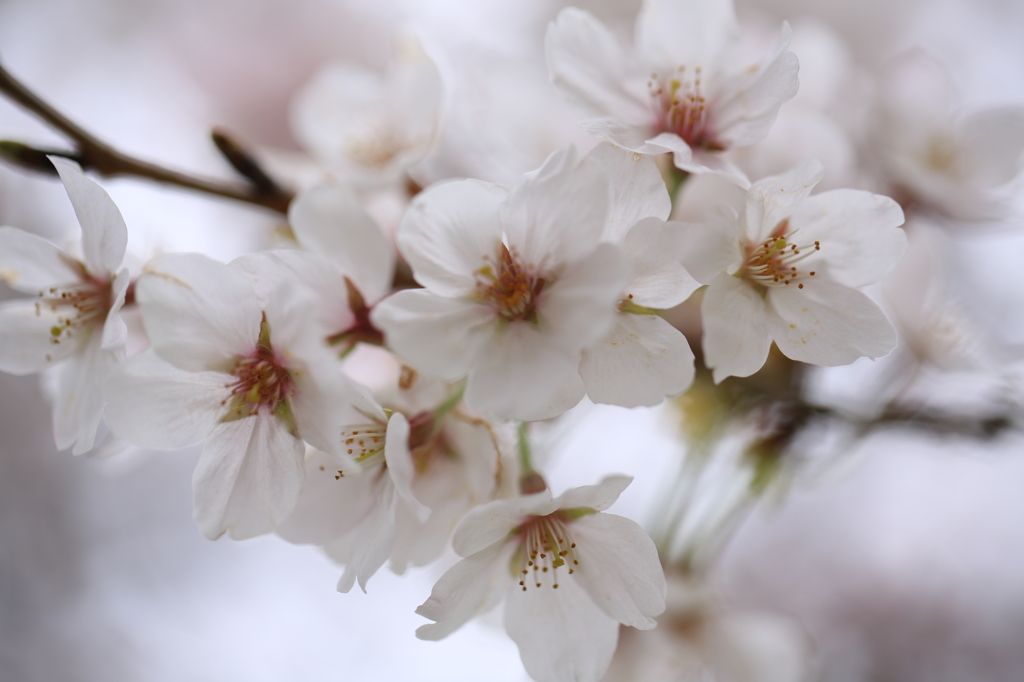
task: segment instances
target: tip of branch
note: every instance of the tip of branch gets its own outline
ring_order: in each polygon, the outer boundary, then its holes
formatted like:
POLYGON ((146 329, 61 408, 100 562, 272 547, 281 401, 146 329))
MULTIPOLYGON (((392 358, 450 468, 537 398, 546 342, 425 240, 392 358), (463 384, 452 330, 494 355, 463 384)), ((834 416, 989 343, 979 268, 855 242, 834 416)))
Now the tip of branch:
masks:
POLYGON ((35 172, 53 176, 57 176, 56 169, 47 157, 52 155, 59 156, 79 161, 78 155, 70 152, 38 149, 20 142, 9 140, 0 140, 0 160, 12 165, 35 172))
POLYGON ((285 194, 284 190, 263 169, 252 153, 235 136, 225 129, 217 127, 212 130, 211 137, 215 145, 227 161, 237 172, 250 181, 256 190, 264 194, 285 194))

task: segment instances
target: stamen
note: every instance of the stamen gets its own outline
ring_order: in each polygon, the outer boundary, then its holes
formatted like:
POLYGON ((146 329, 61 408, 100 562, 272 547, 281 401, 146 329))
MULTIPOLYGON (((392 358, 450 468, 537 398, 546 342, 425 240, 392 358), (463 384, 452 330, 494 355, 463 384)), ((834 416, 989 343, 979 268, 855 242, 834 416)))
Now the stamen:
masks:
MULTIPOLYGON (((579 566, 576 550, 576 543, 572 541, 566 519, 558 511, 550 515, 541 517, 532 517, 519 527, 518 532, 521 544, 518 554, 520 563, 518 573, 524 576, 533 571, 533 583, 538 589, 545 584, 545 576, 551 575, 551 586, 556 589, 559 585, 558 569, 566 565, 566 559, 571 560, 573 566, 579 566)), ((524 578, 519 584, 525 592, 528 587, 524 578)), ((574 574, 574 568, 568 568, 568 574, 574 574)))
POLYGON ((710 126, 707 102, 703 92, 702 67, 698 65, 693 70, 693 79, 687 79, 687 66, 682 64, 670 78, 664 79, 656 73, 652 73, 648 83, 651 105, 657 120, 656 125, 660 132, 669 132, 677 134, 693 148, 702 148, 710 150, 723 150, 723 146, 715 140, 710 126))
POLYGON ((476 294, 479 300, 492 306, 501 317, 508 321, 519 320, 534 321, 536 317, 536 308, 537 298, 545 285, 545 280, 531 272, 531 268, 525 266, 503 243, 496 263, 491 257, 485 257, 485 265, 476 271, 476 294))
POLYGON ((749 281, 764 287, 781 285, 786 286, 793 282, 797 282, 797 288, 804 289, 803 278, 815 276, 816 271, 804 272, 796 265, 821 249, 820 241, 802 245, 791 242, 796 231, 786 233, 789 227, 788 219, 781 222, 770 237, 755 247, 748 246, 746 262, 740 274, 749 281))

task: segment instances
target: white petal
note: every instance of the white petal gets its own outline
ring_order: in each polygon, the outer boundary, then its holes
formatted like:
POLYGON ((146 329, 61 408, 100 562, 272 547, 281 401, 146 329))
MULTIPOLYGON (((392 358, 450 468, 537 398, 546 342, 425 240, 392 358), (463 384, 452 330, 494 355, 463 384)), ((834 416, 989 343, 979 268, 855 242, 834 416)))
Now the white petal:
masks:
POLYGON ((434 293, 448 297, 471 295, 476 289, 475 272, 497 257, 501 241, 500 203, 505 199, 508 191, 500 186, 475 180, 463 180, 442 183, 431 187, 418 195, 402 218, 397 237, 400 250, 412 268, 416 280, 434 293))
POLYGON ((104 389, 107 422, 116 436, 136 446, 157 449, 177 449, 202 441, 214 430, 227 410, 225 403, 231 396, 230 385, 235 377, 219 372, 186 372, 171 365, 149 350, 132 357, 118 365, 107 379, 104 389))
POLYGON ((280 287, 293 287, 297 284, 309 290, 316 299, 312 302, 320 311, 320 320, 325 333, 350 330, 355 320, 350 309, 344 275, 331 260, 326 257, 297 249, 277 249, 246 254, 232 261, 229 267, 245 275, 249 280, 260 305, 265 307, 280 287))
POLYGON ((482 551, 493 544, 507 539, 512 530, 522 523, 524 517, 532 515, 544 516, 555 511, 559 506, 553 501, 549 489, 538 493, 505 500, 496 500, 479 506, 470 511, 462 521, 454 535, 452 543, 453 548, 460 556, 467 557, 482 551))
POLYGON ((669 309, 685 301, 700 285, 681 263, 686 251, 688 230, 682 223, 668 222, 653 217, 644 219, 634 225, 627 234, 622 244, 622 251, 630 264, 631 278, 625 289, 630 301, 638 305, 658 309, 669 309))
POLYGON ((611 404, 626 407, 651 406, 659 404, 668 396, 676 395, 689 388, 694 376, 694 356, 684 335, 663 319, 655 315, 643 315, 620 313, 615 327, 607 337, 583 352, 579 371, 592 402, 611 404))
POLYGON ((56 445, 61 451, 74 445, 73 454, 81 454, 91 449, 95 441, 95 437, 103 412, 102 385, 118 359, 118 353, 107 351, 102 348, 102 336, 98 333, 93 333, 76 355, 58 369, 58 384, 53 413, 53 426, 56 445))
POLYGON ((647 103, 647 94, 643 89, 645 74, 622 50, 616 39, 604 25, 589 13, 575 8, 565 8, 548 27, 545 39, 545 52, 550 78, 563 95, 587 117, 612 117, 630 121, 645 121, 651 117, 647 103))
POLYGON ((291 513, 299 497, 304 475, 304 443, 292 436, 276 417, 262 409, 258 415, 220 424, 206 441, 193 476, 194 517, 206 538, 216 539, 226 532, 232 539, 245 539, 270 532, 291 513))
MULTIPOLYGON (((366 582, 380 569, 390 554, 395 540, 395 516, 396 492, 391 480, 385 477, 377 488, 377 498, 367 517, 360 523, 353 538, 347 544, 352 551, 343 558, 335 556, 345 562, 345 569, 337 585, 337 591, 344 593, 349 592, 357 580, 364 593, 366 592, 366 582)), ((332 556, 330 544, 324 548, 332 556)))
POLYGON ((458 299, 443 298, 425 290, 405 290, 392 295, 376 306, 371 313, 372 323, 383 331, 388 347, 412 365, 446 379, 453 380, 465 375, 474 364, 482 349, 494 335, 497 315, 488 306, 458 299))
POLYGON ((229 267, 199 254, 171 254, 149 261, 137 285, 136 294, 152 346, 163 358, 183 369, 192 371, 215 370, 227 371, 232 367, 237 357, 253 351, 258 337, 262 316, 253 288, 245 276, 229 267))
MULTIPOLYGON (((877 282, 893 268, 906 251, 907 239, 904 230, 898 227, 904 220, 903 211, 895 201, 887 197, 858 190, 843 189, 826 192, 809 198, 797 207, 790 220, 790 230, 799 230, 792 239, 799 244, 809 244, 816 240, 821 241, 821 250, 814 254, 813 260, 827 262, 827 277, 849 287, 858 287, 877 282)), ((809 258, 803 269, 814 269, 809 258)))
POLYGON ((511 322, 499 333, 494 334, 490 343, 480 355, 477 366, 470 372, 466 390, 466 401, 474 408, 495 414, 503 418, 530 421, 552 418, 576 405, 584 397, 585 389, 578 372, 579 351, 569 351, 553 346, 550 335, 541 333, 525 322, 511 322))
POLYGON ((577 165, 575 150, 571 147, 551 154, 540 169, 522 175, 509 191, 509 196, 501 207, 500 215, 510 251, 533 271, 545 273, 558 264, 580 260, 591 253, 601 237, 608 210, 608 179, 602 170, 592 165, 577 165))
POLYGON ((673 164, 677 168, 691 174, 712 173, 744 189, 749 188, 750 183, 745 173, 722 152, 690 147, 680 136, 674 133, 664 132, 647 141, 646 145, 663 151, 669 151, 673 152, 673 164))
POLYGON ((127 244, 127 228, 119 211, 110 197, 97 183, 86 177, 77 164, 61 157, 51 156, 50 160, 58 171, 73 206, 82 229, 82 245, 86 266, 92 275, 99 278, 108 278, 119 269, 123 260, 127 244))
POLYGON ((415 467, 409 447, 408 441, 410 433, 410 427, 407 419, 401 412, 395 412, 388 421, 384 453, 388 471, 397 493, 403 502, 410 507, 417 518, 421 521, 425 520, 430 514, 430 509, 423 505, 413 494, 412 486, 416 475, 415 467))
POLYGON ((958 137, 958 148, 962 149, 965 157, 962 162, 973 183, 981 187, 996 187, 1014 179, 1021 170, 1024 148, 1024 111, 1017 106, 980 111, 968 116, 963 122, 958 137))
POLYGON ((21 292, 37 295, 42 291, 52 286, 76 283, 82 279, 82 273, 72 265, 77 262, 52 243, 38 236, 13 227, 0 227, 0 281, 21 292))
POLYGON ((712 67, 719 62, 722 51, 736 38, 738 27, 731 0, 647 0, 637 18, 635 43, 647 58, 650 64, 674 69, 681 65, 712 67))
POLYGON ((784 22, 780 42, 776 52, 761 63, 744 70, 721 85, 720 93, 716 96, 712 123, 719 141, 729 148, 753 145, 766 137, 776 119, 781 105, 795 96, 799 86, 798 76, 799 64, 795 54, 787 50, 791 37, 789 25, 784 22))
POLYGON ((648 534, 634 521, 617 515, 598 513, 577 519, 571 526, 579 563, 574 574, 579 584, 608 616, 620 623, 641 629, 651 629, 657 624, 653 617, 662 613, 666 606, 667 586, 657 549, 648 534))
POLYGON ((862 292, 826 280, 806 282, 804 289, 774 288, 768 292, 767 326, 779 349, 789 358, 809 363, 827 366, 846 365, 861 357, 877 358, 887 354, 897 345, 896 332, 879 307, 862 292))
POLYGON ((654 132, 653 126, 646 121, 639 123, 627 122, 612 118, 583 119, 580 123, 581 129, 597 137, 608 140, 616 145, 632 152, 647 155, 660 155, 672 150, 655 142, 662 136, 649 140, 654 132))
POLYGON ((507 566, 502 560, 508 554, 505 543, 497 542, 458 562, 443 575, 434 586, 429 599, 416 609, 416 613, 437 622, 419 627, 415 635, 422 640, 435 641, 445 638, 475 616, 488 610, 497 604, 504 590, 511 581, 507 566))
POLYGON ((390 291, 395 265, 395 257, 393 247, 376 222, 362 207, 351 188, 344 186, 318 186, 298 194, 289 207, 288 218, 299 243, 304 249, 327 257, 358 286, 368 304, 374 303, 390 291))
POLYGON ((610 244, 602 244, 582 260, 563 271, 556 282, 545 287, 538 302, 538 329, 546 338, 545 342, 567 351, 575 352, 599 339, 608 332, 614 322, 615 307, 628 280, 628 264, 618 248, 610 244))
POLYGON ((602 238, 607 241, 620 242, 632 226, 644 218, 653 217, 666 220, 671 212, 672 204, 663 178, 653 158, 623 149, 612 144, 605 142, 599 144, 583 158, 580 165, 597 165, 609 180, 610 195, 606 222, 602 238))
POLYGON ((119 354, 119 359, 123 358, 128 338, 127 326, 120 313, 125 301, 127 290, 130 284, 130 277, 127 269, 122 269, 116 276, 111 284, 111 292, 112 302, 102 329, 102 349, 119 354))
POLYGON ((54 343, 51 329, 58 323, 57 314, 41 306, 38 315, 34 300, 12 300, 0 302, 0 371, 17 375, 32 374, 52 366, 76 352, 79 348, 83 339, 79 336, 68 338, 61 338, 59 343, 54 343))
POLYGON ((344 463, 333 455, 310 449, 306 454, 305 475, 301 494, 294 510, 276 529, 277 534, 291 543, 325 545, 351 534, 357 525, 366 517, 376 500, 377 487, 370 478, 379 474, 379 470, 360 474, 346 471, 344 463))
POLYGON ((536 682, 597 682, 607 670, 617 643, 619 624, 600 610, 572 577, 567 577, 556 590, 547 585, 522 591, 518 586, 508 593, 505 610, 505 627, 509 635, 517 645, 526 671, 536 682))
POLYGON ((609 475, 596 484, 571 488, 555 498, 554 502, 558 509, 586 508, 595 510, 600 512, 610 507, 631 483, 634 477, 623 475, 609 475))
MULTIPOLYGON (((822 179, 824 170, 820 163, 812 160, 782 174, 765 178, 755 183, 748 192, 743 217, 746 227, 746 237, 748 241, 755 244, 767 239, 781 222, 791 216, 800 203, 808 197, 816 184, 822 179)), ((804 239, 813 239, 802 232, 794 238, 800 244, 806 243, 804 239)), ((790 230, 796 229, 791 223, 790 230)))
POLYGON ((743 228, 734 210, 721 206, 722 210, 713 212, 706 216, 702 222, 697 224, 683 224, 680 230, 684 244, 682 262, 687 271, 700 283, 709 284, 721 271, 733 272, 741 265, 744 255, 741 245, 743 228))
POLYGON ((759 370, 767 359, 772 339, 767 326, 764 301, 758 292, 738 278, 721 272, 711 283, 705 293, 702 305, 704 362, 711 369, 716 383, 729 376, 748 376, 759 370))

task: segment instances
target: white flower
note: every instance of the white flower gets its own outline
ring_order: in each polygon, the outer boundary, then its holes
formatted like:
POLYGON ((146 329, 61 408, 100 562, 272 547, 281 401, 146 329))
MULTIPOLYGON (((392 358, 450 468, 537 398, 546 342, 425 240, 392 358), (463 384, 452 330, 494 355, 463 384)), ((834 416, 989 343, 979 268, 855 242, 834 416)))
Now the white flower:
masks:
POLYGON ((423 289, 398 292, 377 305, 370 318, 383 331, 389 347, 418 369, 451 381, 468 374, 466 398, 470 406, 508 418, 532 420, 554 417, 577 403, 586 392, 578 371, 581 350, 603 336, 611 327, 619 294, 626 282, 625 263, 615 246, 599 243, 607 216, 607 177, 588 164, 578 166, 571 149, 553 154, 541 168, 523 176, 510 190, 470 179, 435 185, 417 196, 400 225, 397 242, 423 289))
POLYGON ((383 415, 372 401, 363 397, 356 385, 346 379, 323 341, 326 334, 316 321, 314 300, 302 289, 283 285, 260 297, 241 268, 223 265, 198 254, 174 254, 150 261, 138 283, 137 296, 153 348, 122 363, 107 384, 107 419, 116 435, 140 447, 174 449, 205 441, 193 479, 195 517, 204 535, 213 539, 226 532, 236 540, 272 531, 295 507, 304 477, 305 441, 344 460, 340 432, 361 411, 374 416, 383 415))
POLYGON ((860 357, 878 358, 896 346, 896 333, 878 306, 856 288, 876 282, 899 260, 906 248, 906 234, 897 227, 903 223, 903 213, 897 203, 886 197, 856 190, 835 190, 809 197, 810 192, 823 175, 820 164, 811 161, 787 173, 763 179, 750 188, 743 213, 725 210, 699 229, 683 262, 698 281, 709 284, 702 303, 704 359, 718 382, 728 376, 748 376, 763 366, 773 340, 783 354, 794 360, 828 366, 848 364, 860 357))
POLYGON ((915 51, 903 55, 889 65, 880 80, 879 107, 871 149, 882 164, 884 173, 896 192, 909 193, 908 199, 956 219, 972 221, 1004 217, 1009 210, 1008 197, 996 191, 1019 175, 1024 149, 1024 109, 1017 107, 988 109, 961 116, 956 95, 948 73, 923 53, 915 51))
POLYGON ((19 291, 37 295, 36 299, 21 299, 0 303, 0 371, 21 375, 36 373, 60 363, 53 414, 55 440, 59 450, 73 446, 74 455, 92 449, 103 410, 100 387, 113 366, 124 357, 128 331, 120 315, 129 284, 128 270, 121 268, 127 244, 127 229, 120 213, 105 191, 82 173, 76 164, 58 157, 51 157, 69 196, 81 226, 83 259, 72 256, 44 239, 12 227, 0 227, 0 280, 19 291))
POLYGON ((798 65, 795 55, 787 50, 790 28, 784 23, 781 42, 773 54, 756 64, 738 64, 734 44, 738 29, 731 0, 647 0, 637 19, 635 54, 625 53, 609 30, 588 13, 574 8, 563 10, 549 27, 546 39, 546 54, 552 81, 587 118, 580 123, 586 131, 644 155, 673 152, 675 167, 691 173, 715 172, 742 186, 750 186, 745 174, 723 156, 725 150, 755 144, 766 136, 782 104, 796 94, 798 65))
POLYGON ((472 510, 458 527, 452 544, 463 559, 444 574, 417 613, 436 622, 417 629, 419 639, 442 640, 472 618, 505 599, 505 628, 518 647, 527 672, 539 682, 596 681, 605 673, 615 648, 620 623, 642 629, 655 627, 655 617, 665 609, 666 583, 654 544, 636 522, 601 511, 612 505, 632 479, 613 475, 596 485, 572 489, 553 499, 549 490, 509 500, 495 501, 472 510))
POLYGON ((397 37, 395 62, 391 70, 384 76, 350 64, 335 64, 322 69, 296 100, 292 112, 293 127, 299 140, 328 164, 337 168, 349 179, 375 182, 393 182, 429 153, 437 135, 442 99, 442 85, 439 71, 414 34, 405 32, 397 37))
MULTIPOLYGON (((512 439, 499 433, 498 427, 455 408, 447 401, 414 407, 419 401, 399 400, 404 410, 389 412, 389 418, 348 425, 341 433, 348 454, 362 466, 359 473, 345 472, 331 455, 313 452, 307 458, 307 483, 294 513, 276 531, 291 542, 322 545, 329 557, 346 566, 337 588, 347 593, 357 580, 365 592, 367 582, 389 558, 392 570, 401 574, 410 563, 419 567, 438 558, 459 521, 470 508, 492 499, 499 472, 510 464, 502 457, 512 439)), ((406 390, 399 398, 408 398, 406 390)))
POLYGON ((614 146, 609 143, 601 143, 583 160, 605 171, 609 179, 609 210, 604 237, 620 246, 630 265, 630 280, 622 291, 613 329, 603 338, 583 351, 579 370, 591 401, 631 407, 658 404, 668 395, 680 393, 691 384, 694 374, 694 356, 684 335, 656 313, 660 310, 671 308, 683 302, 700 286, 680 263, 685 245, 683 224, 665 222, 671 210, 671 202, 662 177, 653 159, 614 146))

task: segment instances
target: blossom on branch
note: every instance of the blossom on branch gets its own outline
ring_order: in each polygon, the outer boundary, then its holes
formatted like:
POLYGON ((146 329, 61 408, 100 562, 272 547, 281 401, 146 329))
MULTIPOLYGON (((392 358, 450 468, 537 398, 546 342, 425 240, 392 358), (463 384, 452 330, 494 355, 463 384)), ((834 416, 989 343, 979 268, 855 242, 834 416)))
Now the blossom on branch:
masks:
POLYGON ((655 545, 639 525, 629 519, 601 512, 613 504, 632 479, 625 476, 609 476, 597 485, 574 488, 553 499, 549 490, 483 505, 470 512, 457 529, 453 542, 454 549, 463 559, 440 577, 429 598, 416 612, 436 622, 419 627, 417 637, 427 640, 443 639, 474 617, 505 601, 505 629, 518 646, 527 673, 540 682, 595 682, 605 673, 615 650, 620 623, 642 629, 653 628, 666 603, 666 583, 655 545))
POLYGON ((401 291, 379 303, 370 317, 375 326, 384 331, 388 347, 419 370, 452 381, 468 375, 465 399, 473 407, 508 419, 535 420, 554 417, 578 403, 586 391, 578 371, 581 351, 607 333, 612 326, 616 301, 626 282, 626 265, 616 246, 600 243, 608 211, 608 177, 591 165, 578 164, 572 148, 552 154, 541 168, 521 177, 510 190, 474 179, 437 184, 418 195, 403 218, 398 234, 398 245, 424 289, 401 291))
POLYGON ((262 297, 250 281, 250 274, 238 266, 224 265, 197 254, 173 254, 150 261, 136 289, 152 348, 122 364, 107 385, 107 417, 114 434, 137 446, 171 450, 204 441, 203 451, 193 477, 195 517, 203 533, 212 540, 225 532, 237 540, 272 531, 294 508, 304 481, 304 440, 357 468, 342 452, 341 428, 363 413, 384 418, 378 407, 345 375, 325 343, 326 333, 317 321, 315 302, 307 291, 295 285, 273 287, 262 297))
POLYGON ((745 174, 723 155, 726 150, 756 144, 768 134, 782 104, 796 95, 798 63, 794 54, 788 50, 791 29, 784 23, 779 44, 773 54, 754 64, 739 63, 735 43, 738 28, 731 0, 646 0, 636 22, 635 53, 625 53, 607 27, 587 12, 572 7, 562 11, 548 29, 545 46, 551 80, 584 117, 582 129, 640 154, 673 153, 675 167, 690 173, 713 172, 743 187, 750 186, 745 174))
POLYGON ((742 213, 726 208, 695 228, 684 261, 692 276, 708 286, 702 304, 704 357, 717 382, 729 376, 748 376, 763 367, 773 340, 783 354, 794 360, 828 366, 849 364, 860 357, 880 358, 896 346, 896 332, 879 307, 857 288, 877 282, 899 261, 907 246, 902 210, 893 199, 859 190, 835 190, 809 197, 824 172, 818 162, 808 162, 786 173, 760 180, 750 188, 742 213))
POLYGON ((122 266, 127 244, 127 229, 119 211, 105 191, 82 173, 75 163, 59 157, 49 157, 64 184, 82 229, 82 259, 37 236, 12 227, 0 227, 0 281, 23 293, 36 294, 36 299, 21 299, 0 303, 0 371, 21 375, 30 374, 60 365, 53 411, 55 441, 59 450, 72 447, 75 455, 92 449, 104 409, 100 387, 115 364, 124 358, 128 330, 120 314, 129 285, 129 273, 122 266))

